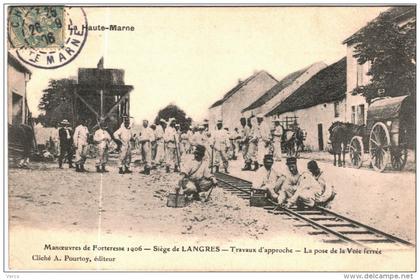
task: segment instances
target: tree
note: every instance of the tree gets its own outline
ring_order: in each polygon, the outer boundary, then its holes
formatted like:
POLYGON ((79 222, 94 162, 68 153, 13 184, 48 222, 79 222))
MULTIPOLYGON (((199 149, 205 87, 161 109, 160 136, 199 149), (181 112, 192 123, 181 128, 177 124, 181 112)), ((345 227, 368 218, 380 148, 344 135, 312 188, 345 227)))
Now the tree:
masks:
POLYGON ((47 88, 43 90, 43 94, 39 103, 38 108, 43 111, 38 118, 44 126, 53 126, 64 119, 68 119, 71 124, 73 121, 73 114, 72 110, 73 98, 73 89, 76 81, 72 79, 63 79, 55 80, 50 80, 47 88))
POLYGON ((382 13, 373 21, 353 36, 350 43, 354 44, 355 48, 355 52, 354 57, 357 58, 359 64, 363 64, 367 62, 371 62, 371 68, 367 74, 371 77, 371 82, 365 86, 359 86, 352 91, 354 95, 361 94, 365 97, 368 103, 373 99, 380 96, 386 96, 415 95, 416 67, 416 21, 415 17, 403 25, 399 25, 395 18, 396 13, 406 12, 414 7, 398 7, 382 13))
POLYGON ((166 121, 170 118, 175 118, 177 123, 179 123, 182 131, 186 131, 192 123, 192 119, 186 116, 186 113, 181 109, 177 106, 173 104, 169 104, 164 108, 159 111, 155 119, 154 123, 157 124, 159 123, 160 119, 165 119, 166 121))

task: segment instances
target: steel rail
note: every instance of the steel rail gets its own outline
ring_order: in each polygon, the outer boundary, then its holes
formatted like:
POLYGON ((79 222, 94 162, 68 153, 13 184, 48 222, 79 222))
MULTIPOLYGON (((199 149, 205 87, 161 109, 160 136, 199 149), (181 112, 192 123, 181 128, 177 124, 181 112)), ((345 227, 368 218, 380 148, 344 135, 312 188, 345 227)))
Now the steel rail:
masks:
MULTIPOLYGON (((298 212, 291 209, 282 207, 276 202, 269 199, 269 201, 272 206, 266 208, 272 214, 281 213, 283 212, 309 224, 304 226, 311 226, 319 229, 325 234, 330 234, 340 239, 336 241, 348 242, 363 247, 367 247, 365 243, 389 243, 402 244, 413 248, 415 245, 407 241, 384 232, 351 219, 343 216, 323 207, 316 207, 308 211, 303 210, 298 212), (363 234, 373 235, 379 239, 363 239, 355 240, 347 235, 354 235, 363 234), (331 227, 350 227, 357 228, 360 230, 345 230, 337 231, 330 228, 331 227), (322 224, 316 221, 339 221, 343 223, 322 224), (305 216, 317 215, 319 217, 311 218, 305 216)), ((224 173, 219 172, 215 173, 216 179, 231 188, 231 192, 235 192, 240 191, 250 196, 252 191, 246 190, 250 188, 240 187, 233 182, 227 181, 226 177, 235 181, 249 185, 252 182, 224 173)))

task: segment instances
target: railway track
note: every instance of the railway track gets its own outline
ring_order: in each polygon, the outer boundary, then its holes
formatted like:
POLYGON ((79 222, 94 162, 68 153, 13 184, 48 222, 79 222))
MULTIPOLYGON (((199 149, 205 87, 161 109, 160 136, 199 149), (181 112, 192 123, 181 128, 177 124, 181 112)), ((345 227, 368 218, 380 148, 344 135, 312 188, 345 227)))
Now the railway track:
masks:
MULTIPOLYGON (((292 220, 296 222, 295 227, 308 228, 307 234, 318 236, 326 243, 351 244, 363 247, 383 247, 389 249, 403 249, 415 246, 409 242, 356 221, 345 217, 330 210, 320 207, 302 210, 295 208, 286 208, 280 207, 275 201, 269 201, 269 205, 264 208, 271 214, 280 216, 288 220, 292 220)), ((242 198, 250 200, 252 183, 237 177, 223 173, 217 172, 215 175, 221 187, 242 198)))

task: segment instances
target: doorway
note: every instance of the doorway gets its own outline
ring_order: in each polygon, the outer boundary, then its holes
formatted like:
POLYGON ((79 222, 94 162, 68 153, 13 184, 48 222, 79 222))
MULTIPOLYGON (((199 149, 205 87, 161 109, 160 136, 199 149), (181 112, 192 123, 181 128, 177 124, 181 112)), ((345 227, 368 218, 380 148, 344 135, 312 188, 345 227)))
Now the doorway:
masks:
POLYGON ((318 124, 318 137, 319 151, 323 151, 324 149, 323 131, 323 127, 322 124, 318 124))

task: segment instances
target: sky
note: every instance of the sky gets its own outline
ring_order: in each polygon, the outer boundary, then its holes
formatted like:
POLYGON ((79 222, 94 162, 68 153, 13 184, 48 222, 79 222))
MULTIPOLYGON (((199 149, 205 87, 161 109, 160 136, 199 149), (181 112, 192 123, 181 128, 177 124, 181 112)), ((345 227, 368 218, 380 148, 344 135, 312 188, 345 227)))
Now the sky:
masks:
POLYGON ((131 96, 131 114, 139 124, 143 118, 153 120, 160 109, 171 103, 178 105, 195 121, 200 121, 207 116, 208 107, 236 85, 239 79, 243 80, 257 71, 265 70, 279 80, 287 74, 319 61, 332 64, 346 55, 346 48, 341 42, 388 8, 382 7, 319 7, 211 8, 198 7, 190 8, 150 8, 140 7, 122 8, 112 7, 108 8, 84 7, 89 25, 104 25, 113 24, 134 26, 135 30, 131 32, 99 31, 91 31, 81 52, 71 63, 57 69, 47 70, 27 66, 34 73, 27 87, 27 96, 30 109, 35 116, 40 112, 37 108, 43 90, 47 87, 49 79, 76 77, 78 67, 94 68, 103 55, 105 68, 119 68, 125 70, 125 83, 134 86, 131 96))

